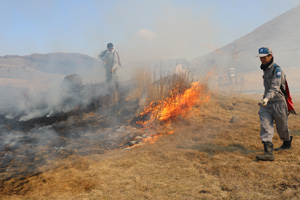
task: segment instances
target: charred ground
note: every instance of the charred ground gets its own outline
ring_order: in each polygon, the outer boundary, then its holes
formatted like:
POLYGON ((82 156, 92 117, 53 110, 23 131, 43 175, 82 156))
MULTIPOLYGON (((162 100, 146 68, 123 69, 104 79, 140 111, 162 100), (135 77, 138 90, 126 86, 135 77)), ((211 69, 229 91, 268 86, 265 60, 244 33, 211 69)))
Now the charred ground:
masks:
MULTIPOLYGON (((0 136, 1 143, 0 148, 0 155, 1 159, 0 168, 0 193, 5 194, 14 194, 24 193, 21 185, 27 183, 27 178, 36 176, 50 169, 49 162, 59 159, 67 158, 76 155, 80 155, 101 154, 114 149, 128 147, 131 137, 123 126, 134 117, 139 106, 136 101, 126 101, 125 98, 129 89, 127 84, 117 96, 112 95, 99 96, 93 99, 87 104, 74 106, 74 108, 68 112, 56 112, 56 113, 26 120, 20 120, 24 114, 15 115, 13 118, 8 118, 4 115, 0 116, 1 129, 0 136)), ((134 135, 138 134, 133 132, 134 135)))

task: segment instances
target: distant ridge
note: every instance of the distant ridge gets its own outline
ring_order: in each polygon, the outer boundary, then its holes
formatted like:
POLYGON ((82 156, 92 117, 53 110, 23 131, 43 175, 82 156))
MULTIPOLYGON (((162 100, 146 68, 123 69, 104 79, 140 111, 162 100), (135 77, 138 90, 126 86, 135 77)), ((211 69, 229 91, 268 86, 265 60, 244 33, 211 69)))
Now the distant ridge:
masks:
POLYGON ((294 8, 264 24, 248 34, 234 41, 223 47, 203 56, 193 59, 191 62, 193 66, 205 68, 209 69, 213 67, 220 68, 229 68, 233 66, 244 71, 250 71, 257 70, 256 66, 259 64, 258 60, 255 56, 257 53, 259 47, 263 46, 267 46, 273 49, 275 58, 278 63, 282 63, 286 68, 300 66, 300 5, 294 8))
POLYGON ((71 74, 81 69, 85 69, 87 70, 97 65, 99 66, 103 64, 98 60, 89 56, 76 53, 59 53, 37 54, 38 53, 24 56, 10 55, 0 56, 0 68, 4 66, 17 67, 28 67, 46 73, 51 73, 60 74, 64 75, 71 74))

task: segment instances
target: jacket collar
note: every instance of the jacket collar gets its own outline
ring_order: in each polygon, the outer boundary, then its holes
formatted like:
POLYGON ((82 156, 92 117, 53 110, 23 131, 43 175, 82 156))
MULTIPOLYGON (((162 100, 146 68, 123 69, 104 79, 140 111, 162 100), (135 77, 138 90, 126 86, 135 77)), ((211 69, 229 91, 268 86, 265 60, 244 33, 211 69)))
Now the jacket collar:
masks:
POLYGON ((265 64, 266 65, 261 64, 260 68, 265 71, 267 69, 271 67, 274 62, 274 58, 273 56, 269 63, 265 64))
POLYGON ((107 50, 108 53, 114 53, 115 50, 113 48, 111 52, 110 52, 107 50))

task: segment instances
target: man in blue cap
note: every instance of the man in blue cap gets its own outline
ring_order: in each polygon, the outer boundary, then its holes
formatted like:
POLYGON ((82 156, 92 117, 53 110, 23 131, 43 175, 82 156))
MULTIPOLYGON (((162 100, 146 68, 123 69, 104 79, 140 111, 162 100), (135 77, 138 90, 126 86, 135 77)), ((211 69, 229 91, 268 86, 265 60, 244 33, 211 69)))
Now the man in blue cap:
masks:
POLYGON ((260 105, 259 114, 261 126, 260 134, 262 142, 264 145, 264 154, 256 156, 257 160, 268 161, 272 161, 274 160, 272 139, 274 134, 274 120, 275 122, 277 131, 281 140, 283 140, 283 145, 279 148, 274 150, 287 149, 291 148, 292 137, 293 138, 290 134, 287 121, 288 117, 288 110, 285 95, 280 87, 285 87, 286 74, 280 69, 282 68, 274 62, 273 54, 271 49, 266 47, 260 47, 258 56, 256 57, 260 57, 261 64, 261 68, 263 71, 264 89, 265 87, 263 98, 259 104, 260 105))

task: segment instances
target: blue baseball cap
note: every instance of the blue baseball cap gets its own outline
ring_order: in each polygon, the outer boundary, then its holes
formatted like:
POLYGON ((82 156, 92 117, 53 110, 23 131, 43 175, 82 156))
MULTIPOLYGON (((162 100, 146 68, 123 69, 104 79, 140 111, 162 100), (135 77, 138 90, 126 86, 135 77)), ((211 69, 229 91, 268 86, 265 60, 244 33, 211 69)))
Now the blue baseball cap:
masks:
POLYGON ((273 55, 272 50, 270 48, 266 47, 263 47, 259 48, 258 52, 260 53, 256 56, 259 57, 264 57, 271 54, 272 55, 273 55))

